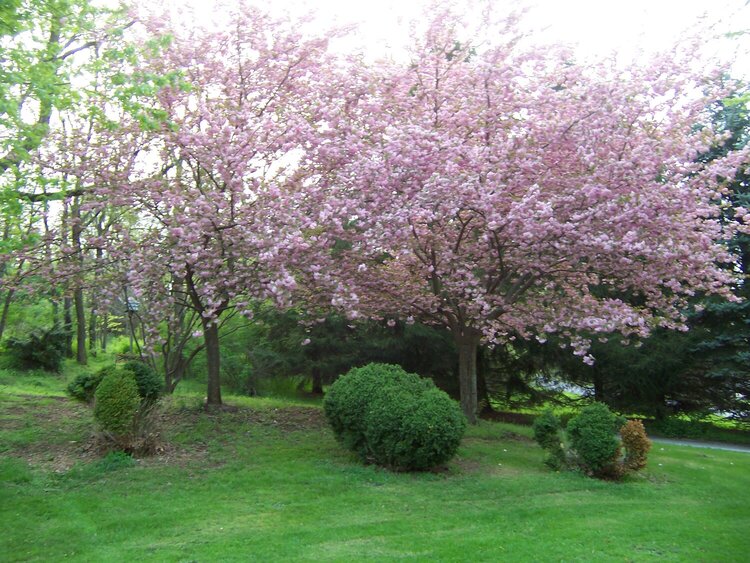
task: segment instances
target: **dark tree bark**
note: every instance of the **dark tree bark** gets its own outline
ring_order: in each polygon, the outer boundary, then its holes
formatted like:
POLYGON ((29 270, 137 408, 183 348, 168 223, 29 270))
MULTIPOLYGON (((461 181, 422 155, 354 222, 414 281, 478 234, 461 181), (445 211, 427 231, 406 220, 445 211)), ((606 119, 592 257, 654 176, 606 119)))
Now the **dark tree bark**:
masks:
POLYGON ((459 378, 460 398, 461 408, 469 423, 476 424, 477 420, 477 409, 478 405, 477 394, 477 353, 480 337, 473 329, 464 328, 460 333, 455 335, 459 356, 459 378))
POLYGON ((316 364, 312 369, 311 375, 312 377, 312 394, 323 395, 323 390, 322 375, 320 367, 316 364))
POLYGON ((2 339, 7 323, 8 316, 10 307, 13 297, 15 291, 13 289, 9 289, 6 293, 3 302, 2 314, 0 316, 0 340, 2 339))
MULTIPOLYGON (((74 295, 76 322, 76 331, 77 341, 76 358, 78 364, 87 365, 87 349, 86 351, 87 326, 82 282, 81 278, 83 274, 80 271, 77 276, 77 282, 74 291, 74 295)), ((79 198, 75 198, 71 207, 71 235, 73 246, 76 252, 75 258, 81 268, 83 265, 83 251, 81 241, 81 237, 83 230, 81 218, 79 198)))
POLYGON ((96 353, 97 337, 97 322, 98 320, 95 308, 93 305, 90 309, 88 329, 89 349, 92 355, 94 357, 96 353))
POLYGON ((208 408, 217 407, 222 405, 220 378, 220 357, 219 332, 217 323, 210 320, 204 320, 203 325, 205 348, 206 349, 208 378, 207 385, 207 399, 206 404, 208 408))
POLYGON ((105 353, 107 349, 108 337, 108 322, 109 318, 107 313, 105 313, 102 318, 102 327, 100 335, 101 345, 101 350, 105 353))
POLYGON ((72 299, 69 297, 65 297, 63 301, 63 329, 65 334, 66 346, 66 357, 71 358, 73 357, 73 331, 72 327, 73 323, 71 309, 72 311, 72 299))
POLYGON ((76 320, 76 336, 77 340, 76 347, 76 360, 78 364, 87 365, 87 352, 86 347, 87 329, 83 290, 78 287, 74 292, 74 296, 76 320))

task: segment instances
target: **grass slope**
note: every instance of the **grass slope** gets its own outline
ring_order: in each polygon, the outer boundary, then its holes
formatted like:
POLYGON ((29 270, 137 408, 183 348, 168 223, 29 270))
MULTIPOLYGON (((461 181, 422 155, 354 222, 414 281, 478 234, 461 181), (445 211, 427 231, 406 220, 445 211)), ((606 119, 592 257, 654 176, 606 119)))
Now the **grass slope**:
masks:
POLYGON ((530 441, 530 428, 487 422, 470 429, 456 459, 437 473, 397 474, 361 465, 335 443, 318 407, 281 401, 227 397, 239 409, 210 416, 197 410, 199 396, 183 395, 170 400, 163 415, 165 450, 155 458, 133 461, 112 455, 103 459, 92 446, 90 411, 60 396, 64 381, 35 375, 42 383, 30 386, 50 392, 28 393, 28 387, 7 380, 0 396, 0 513, 5 531, 0 536, 0 561, 125 561, 370 560, 479 561, 746 561, 750 550, 750 454, 656 445, 646 472, 621 484, 595 481, 573 473, 554 473, 542 466, 543 453, 530 441))

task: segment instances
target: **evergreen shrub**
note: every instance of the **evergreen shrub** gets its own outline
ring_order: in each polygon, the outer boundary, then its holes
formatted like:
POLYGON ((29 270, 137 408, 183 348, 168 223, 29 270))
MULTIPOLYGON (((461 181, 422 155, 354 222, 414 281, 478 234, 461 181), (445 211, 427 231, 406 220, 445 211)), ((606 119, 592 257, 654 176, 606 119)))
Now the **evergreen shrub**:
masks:
POLYGON ((548 456, 545 462, 551 468, 557 470, 563 468, 565 461, 565 454, 562 443, 563 439, 561 431, 561 423, 559 418, 553 414, 552 410, 547 410, 535 419, 533 425, 534 437, 536 441, 544 450, 548 452, 548 456))
POLYGON ((67 337, 63 330, 56 326, 46 330, 37 330, 33 332, 26 338, 9 338, 6 343, 7 348, 11 355, 22 369, 41 369, 53 372, 59 372, 62 366, 67 346, 67 337))
POLYGON ((95 394, 94 416, 103 431, 111 436, 117 441, 123 444, 127 443, 133 431, 134 421, 141 402, 134 374, 129 371, 115 368, 108 371, 97 388, 95 394))
POLYGON ((89 403, 93 402, 96 390, 99 385, 107 374, 116 370, 116 366, 108 366, 92 373, 90 372, 79 374, 73 381, 69 383, 66 389, 68 394, 73 398, 83 402, 89 403))
POLYGON ((122 369, 132 372, 135 377, 139 395, 144 403, 151 403, 157 401, 163 390, 163 382, 154 369, 144 362, 137 360, 131 360, 122 365, 122 369))
POLYGON ((621 448, 615 433, 618 417, 611 412, 604 403, 595 403, 582 409, 579 415, 570 420, 567 427, 567 434, 580 466, 583 470, 592 475, 601 477, 610 476, 615 477, 617 463, 621 448))
POLYGON ((399 366, 387 364, 370 364, 360 368, 354 368, 335 382, 329 390, 324 401, 324 410, 336 437, 344 446, 357 454, 363 461, 375 463, 395 470, 424 470, 449 460, 455 453, 465 430, 466 421, 458 405, 430 381, 406 372, 399 366))

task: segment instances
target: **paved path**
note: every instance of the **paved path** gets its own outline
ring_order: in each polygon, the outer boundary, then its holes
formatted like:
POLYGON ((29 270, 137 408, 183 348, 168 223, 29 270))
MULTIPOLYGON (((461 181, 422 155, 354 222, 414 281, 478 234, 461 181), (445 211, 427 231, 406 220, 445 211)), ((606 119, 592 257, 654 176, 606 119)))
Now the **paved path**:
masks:
POLYGON ((746 453, 750 454, 750 446, 739 445, 713 442, 708 442, 693 440, 683 440, 663 438, 654 438, 650 437, 651 441, 657 444, 661 444, 716 449, 746 453))

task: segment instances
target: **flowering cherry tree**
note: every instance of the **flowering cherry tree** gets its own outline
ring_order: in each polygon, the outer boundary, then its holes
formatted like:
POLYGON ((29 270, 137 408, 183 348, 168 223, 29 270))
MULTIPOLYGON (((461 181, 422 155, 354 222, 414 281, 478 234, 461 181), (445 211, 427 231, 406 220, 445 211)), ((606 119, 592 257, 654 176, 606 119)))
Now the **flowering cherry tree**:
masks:
POLYGON ((165 124, 154 131, 139 172, 131 181, 100 192, 100 196, 137 212, 140 224, 131 232, 131 243, 114 250, 126 264, 127 284, 135 294, 147 300, 152 337, 157 337, 158 322, 190 309, 199 315, 208 363, 207 405, 221 405, 220 379, 219 322, 230 309, 250 314, 252 300, 271 298, 283 306, 297 283, 287 266, 289 260, 304 250, 306 244, 283 195, 298 186, 299 149, 314 130, 316 83, 325 76, 326 39, 307 40, 288 22, 275 20, 244 4, 237 6, 226 26, 179 28, 168 20, 153 18, 147 22, 153 34, 172 34, 172 44, 149 62, 142 72, 163 75, 181 73, 181 85, 167 85, 157 95, 157 106, 163 114, 165 124))
POLYGON ((333 247, 328 266, 312 275, 332 288, 334 304, 348 309, 351 314, 416 316, 449 327, 459 348, 461 401, 464 413, 474 422, 477 408, 476 351, 479 344, 558 334, 588 363, 593 362, 584 334, 612 332, 645 335, 654 325, 681 328, 686 298, 697 292, 724 293, 731 276, 716 265, 733 259, 719 242, 733 226, 716 221, 725 178, 731 178, 745 156, 734 152, 706 166, 695 158, 722 139, 722 133, 699 125, 708 102, 722 94, 710 86, 711 75, 699 74, 687 48, 656 58, 648 65, 623 67, 607 62, 586 66, 575 65, 563 51, 526 48, 516 38, 511 21, 502 36, 515 39, 480 47, 458 42, 454 20, 445 14, 432 21, 423 38, 415 41, 410 65, 376 65, 368 77, 364 71, 350 73, 347 94, 330 113, 332 132, 313 152, 319 175, 304 197, 315 213, 311 223, 325 225, 333 247))

